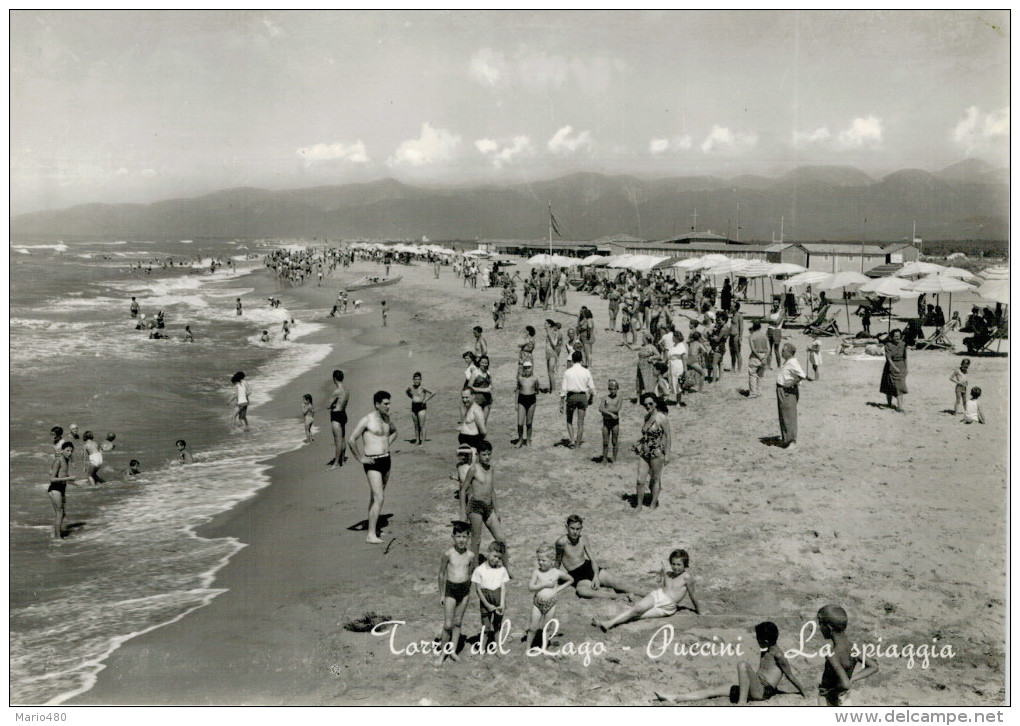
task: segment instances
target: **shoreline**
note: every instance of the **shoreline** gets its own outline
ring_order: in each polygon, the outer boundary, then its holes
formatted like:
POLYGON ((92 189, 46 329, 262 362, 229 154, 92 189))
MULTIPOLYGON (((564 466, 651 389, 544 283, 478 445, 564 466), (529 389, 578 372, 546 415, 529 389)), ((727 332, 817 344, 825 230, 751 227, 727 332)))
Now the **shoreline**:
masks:
MULTIPOLYGON (((592 463, 601 439, 594 425, 581 452, 552 445, 564 432, 554 396, 540 396, 532 450, 512 451, 507 442, 517 419, 510 403, 519 329, 556 314, 514 309, 506 331, 493 331, 487 307, 495 293, 463 289, 447 267, 437 284, 426 267, 397 267, 405 283, 360 295, 371 309, 354 343, 380 347, 343 367, 352 391, 349 426, 368 410, 376 386, 391 391, 399 434, 384 513, 394 515, 377 548, 346 528, 365 518, 366 486, 360 466, 325 472, 333 442, 320 411, 315 443, 269 461, 272 484, 199 530, 204 536, 231 535, 248 544, 216 576, 227 592, 180 621, 127 642, 109 659, 94 688, 71 704, 414 704, 426 699, 451 705, 648 704, 653 689, 677 692, 731 681, 736 663, 733 658, 648 658, 644 645, 664 624, 675 628, 678 643, 753 641, 752 624, 766 618, 779 624, 783 648, 795 646, 800 628, 826 600, 842 601, 850 611, 856 640, 929 643, 933 633, 965 650, 958 659, 908 671, 894 660, 882 660, 883 675, 862 684, 859 701, 892 705, 984 705, 1001 702, 1004 558, 1000 557, 1005 470, 1000 451, 981 448, 1000 439, 1008 398, 1005 359, 980 359, 993 427, 966 427, 936 412, 947 396, 942 381, 960 357, 920 352, 911 356, 911 414, 875 410, 879 365, 825 355, 821 382, 805 384, 800 409, 803 436, 795 453, 764 446, 757 437, 776 433, 775 405, 767 395, 757 402, 737 396, 747 377, 730 374, 670 412, 677 449, 685 459, 666 471, 661 510, 635 515, 622 500, 633 490, 634 456, 628 451, 642 414, 625 402, 621 425, 621 461, 611 468, 592 463), (603 617, 621 606, 561 596, 559 644, 604 642, 611 652, 586 664, 571 656, 485 658, 436 670, 432 659, 391 654, 387 639, 343 630, 344 623, 371 611, 406 623, 394 639, 397 647, 434 637, 442 623, 435 583, 436 560, 449 541, 457 393, 462 377, 459 355, 477 322, 487 330, 496 392, 490 426, 501 514, 513 558, 508 617, 520 629, 533 550, 562 533, 565 514, 579 512, 605 566, 649 585, 648 571, 674 546, 689 547, 706 614, 638 622, 601 635, 588 625, 593 615, 603 617), (414 370, 423 370, 425 386, 439 393, 430 405, 430 441, 423 450, 407 445, 411 425, 402 391, 414 370), (956 553, 952 543, 975 526, 982 567, 956 553), (377 301, 386 298, 391 327, 380 328, 377 301), (972 481, 967 499, 955 495, 951 482, 972 481), (931 573, 933 556, 942 564, 938 579, 931 573), (925 477, 938 456, 939 475, 925 477)), ((590 296, 571 292, 569 311, 587 303, 596 316, 595 379, 601 397, 608 377, 618 378, 625 401, 633 394, 633 355, 605 331, 605 306, 590 296)), ((319 393, 333 366, 329 358, 276 393, 272 406, 297 413, 301 392, 319 393)), ((807 686, 816 684, 821 659, 806 656, 793 664, 807 686)), ((472 601, 464 618, 465 636, 477 632, 477 606, 472 601)), ((772 705, 803 705, 798 695, 782 695, 772 705)), ((293 295, 316 297, 315 288, 298 288, 293 295)), ((788 333, 803 351, 802 331, 788 333)))

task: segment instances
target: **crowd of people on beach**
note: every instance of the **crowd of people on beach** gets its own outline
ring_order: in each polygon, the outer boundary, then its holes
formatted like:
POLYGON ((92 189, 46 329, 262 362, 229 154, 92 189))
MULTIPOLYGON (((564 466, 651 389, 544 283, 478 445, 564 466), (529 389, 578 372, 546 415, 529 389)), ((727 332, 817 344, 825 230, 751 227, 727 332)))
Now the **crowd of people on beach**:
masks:
MULTIPOLYGON (((816 338, 806 346, 806 370, 797 359, 797 347, 783 332, 790 319, 790 294, 774 299, 769 313, 748 323, 742 310, 748 286, 727 280, 719 291, 700 274, 683 283, 658 270, 643 274, 627 270, 598 275, 590 271, 573 284, 563 269, 534 267, 526 277, 464 257, 453 260, 452 271, 469 287, 496 291, 493 331, 503 328, 514 311, 549 310, 541 335, 531 323, 521 326, 514 380, 517 436, 509 441, 516 450, 534 447, 534 419, 540 395, 557 396, 567 435, 553 444, 577 451, 585 446, 586 409, 598 405, 602 454, 593 459, 608 468, 620 462, 621 414, 625 400, 619 379, 607 379, 602 396, 596 379, 597 341, 613 340, 635 353, 634 395, 627 398, 645 411, 638 430, 622 433, 636 457, 635 491, 629 504, 638 512, 659 507, 664 472, 675 454, 670 416, 687 405, 688 396, 711 395, 725 375, 747 375, 746 399, 759 399, 768 371, 775 370, 779 435, 762 441, 788 449, 797 447, 797 411, 801 382, 821 380, 821 346, 816 338), (581 305, 576 316, 564 310, 572 284, 606 304, 608 336, 598 335, 589 305, 581 305), (535 360, 544 353, 545 366, 540 379, 535 360)), ((461 385, 455 471, 456 505, 452 507, 452 546, 442 553, 437 581, 444 621, 438 641, 439 662, 461 658, 463 617, 473 593, 479 604, 481 647, 501 640, 507 613, 507 584, 511 581, 510 550, 498 503, 490 416, 495 400, 489 346, 483 326, 475 325, 462 357, 466 367, 461 385), (492 540, 483 548, 485 530, 492 540)), ((641 587, 639 574, 626 575, 603 568, 577 514, 569 515, 564 536, 538 547, 528 585, 527 626, 521 639, 527 648, 545 648, 559 593, 573 587, 579 598, 625 600, 627 606, 611 617, 591 620, 601 633, 637 619, 669 617, 681 611, 701 612, 688 550, 677 547, 661 563, 655 588, 641 587)), ((332 371, 333 389, 326 403, 334 445, 328 468, 340 469, 352 458, 363 467, 369 490, 365 541, 382 545, 383 507, 397 433, 389 391, 375 391, 371 409, 348 431, 349 392, 341 369, 332 371)), ((785 678, 802 697, 808 694, 778 647, 779 629, 768 620, 754 627, 761 652, 757 667, 741 662, 735 685, 675 696, 655 694, 661 700, 678 702, 728 696, 733 703, 770 699, 785 678)), ((832 645, 818 691, 822 705, 847 705, 851 683, 877 673, 877 664, 861 662, 851 651, 844 608, 828 604, 818 611, 817 624, 832 645)), ((303 285, 365 258, 389 267, 393 256, 340 248, 280 249, 265 256, 265 265, 284 284, 303 285)), ((908 348, 899 329, 875 340, 886 360, 879 387, 891 409, 904 411, 908 348)), ((54 510, 54 538, 61 538, 66 484, 76 479, 69 473, 78 427, 66 438, 60 426, 52 429, 54 450, 49 494, 54 510)), ((969 388, 970 359, 963 360, 950 376, 955 398, 953 412, 969 423, 984 423, 979 386, 969 388)), ((414 430, 412 444, 428 445, 428 405, 438 394, 424 385, 422 373, 415 370, 406 389, 414 430)), ((85 431, 83 472, 89 484, 101 484, 102 452, 114 449, 113 433, 100 445, 85 431)), ((242 370, 233 375, 233 427, 247 430, 251 388, 242 370)), ((302 396, 301 417, 306 443, 314 441, 315 406, 311 394, 302 396)), ((341 288, 329 318, 348 310, 348 292, 341 288)), ((185 441, 178 440, 177 463, 193 461, 185 441)), ((977 311, 966 322, 973 331, 987 324, 977 311)), ((437 278, 447 260, 427 259, 437 278)), ((136 476, 140 465, 133 459, 124 476, 136 476)), ((152 321, 155 331, 164 328, 162 311, 152 321)), ((827 301, 809 296, 805 304, 824 306, 827 301)), ((140 316, 138 301, 132 297, 131 317, 140 316)), ((865 334, 869 332, 867 311, 861 314, 865 334)), ((387 309, 383 300, 381 323, 387 326, 387 309)), ((236 315, 244 313, 238 297, 236 315)))

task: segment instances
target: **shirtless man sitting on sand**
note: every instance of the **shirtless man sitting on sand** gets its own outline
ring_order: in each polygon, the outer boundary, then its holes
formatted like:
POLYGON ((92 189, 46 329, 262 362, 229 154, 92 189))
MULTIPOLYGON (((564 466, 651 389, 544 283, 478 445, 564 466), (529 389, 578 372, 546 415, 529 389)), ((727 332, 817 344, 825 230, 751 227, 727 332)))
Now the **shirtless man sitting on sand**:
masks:
POLYGON ((634 593, 638 591, 611 573, 599 567, 596 562, 587 538, 582 534, 583 520, 578 514, 571 514, 566 521, 567 533, 556 540, 556 566, 564 570, 573 579, 578 597, 614 599, 626 598, 628 593, 634 593))
POLYGON ((391 395, 385 391, 377 391, 373 397, 374 410, 360 420, 349 437, 347 442, 354 457, 363 465, 370 489, 367 534, 366 541, 374 544, 381 543, 382 539, 378 535, 378 521, 382 508, 385 490, 391 468, 390 447, 397 437, 397 430, 391 421, 389 413, 391 402, 391 395))

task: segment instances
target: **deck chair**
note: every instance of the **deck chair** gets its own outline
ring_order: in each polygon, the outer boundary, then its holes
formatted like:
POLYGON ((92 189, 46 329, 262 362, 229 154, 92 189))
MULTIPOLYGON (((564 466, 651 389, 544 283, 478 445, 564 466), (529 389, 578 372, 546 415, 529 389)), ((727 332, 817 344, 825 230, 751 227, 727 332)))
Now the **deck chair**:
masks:
MULTIPOLYGON (((808 319, 805 323, 805 330, 825 324, 829 319, 829 312, 831 305, 828 304, 819 309, 817 313, 811 313, 808 319)), ((788 316, 785 322, 790 323, 796 319, 788 316)))
MULTIPOLYGON (((836 318, 837 318, 837 312, 830 315, 824 314, 820 320, 817 319, 805 327, 805 333, 812 336, 819 337, 832 337, 841 335, 836 318)), ((827 311, 829 306, 825 306, 827 311)), ((825 313, 825 309, 821 312, 825 313)))
POLYGON ((992 332, 989 338, 982 346, 979 351, 979 353, 989 352, 993 343, 997 343, 997 350, 999 345, 1001 345, 1000 341, 1008 338, 1008 323, 1006 320, 1002 320, 992 332))
POLYGON ((916 350, 926 350, 930 349, 939 350, 954 350, 955 346, 948 338, 946 334, 952 329, 949 325, 945 325, 938 328, 927 338, 918 341, 916 345, 916 350))

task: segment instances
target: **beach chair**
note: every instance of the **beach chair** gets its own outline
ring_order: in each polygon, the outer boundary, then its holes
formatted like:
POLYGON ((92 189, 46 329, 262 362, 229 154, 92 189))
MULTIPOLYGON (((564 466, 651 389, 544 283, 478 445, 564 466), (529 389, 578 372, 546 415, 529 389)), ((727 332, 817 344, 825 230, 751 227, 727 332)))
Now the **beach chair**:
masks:
MULTIPOLYGON (((823 325, 829 320, 829 313, 830 305, 825 305, 815 313, 810 315, 804 325, 807 332, 809 329, 823 325)), ((796 322, 796 318, 793 318, 788 315, 785 322, 788 324, 796 322)))
POLYGON ((1002 320, 992 332, 990 336, 980 348, 979 353, 993 352, 990 350, 993 343, 996 343, 996 353, 1001 344, 1001 340, 1008 339, 1008 321, 1002 320))
POLYGON ((938 328, 926 339, 919 340, 916 345, 916 350, 926 350, 930 349, 937 350, 954 350, 955 346, 948 338, 946 334, 951 329, 947 324, 938 328))
MULTIPOLYGON (((823 316, 805 327, 805 333, 812 336, 819 337, 832 337, 841 335, 838 325, 836 312, 828 316, 823 309, 823 316)), ((825 306, 827 311, 829 306, 825 306)))

